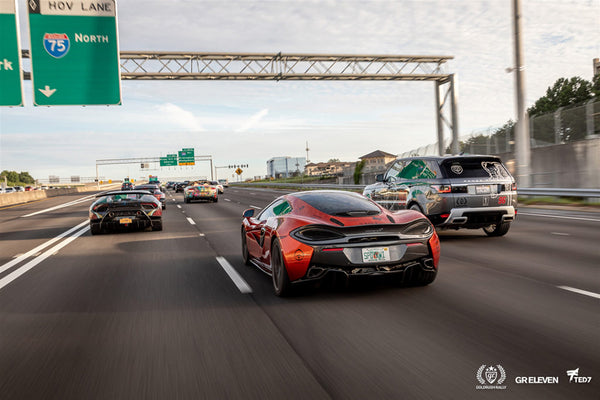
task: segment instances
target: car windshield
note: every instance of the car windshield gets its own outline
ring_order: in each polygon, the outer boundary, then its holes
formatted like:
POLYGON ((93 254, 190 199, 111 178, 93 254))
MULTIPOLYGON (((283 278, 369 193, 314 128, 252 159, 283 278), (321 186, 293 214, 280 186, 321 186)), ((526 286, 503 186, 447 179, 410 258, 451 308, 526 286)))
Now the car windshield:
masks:
POLYGON ((359 194, 341 191, 334 192, 309 192, 295 193, 294 196, 304 201, 316 209, 329 215, 351 217, 357 216, 376 215, 382 211, 372 202, 359 194))

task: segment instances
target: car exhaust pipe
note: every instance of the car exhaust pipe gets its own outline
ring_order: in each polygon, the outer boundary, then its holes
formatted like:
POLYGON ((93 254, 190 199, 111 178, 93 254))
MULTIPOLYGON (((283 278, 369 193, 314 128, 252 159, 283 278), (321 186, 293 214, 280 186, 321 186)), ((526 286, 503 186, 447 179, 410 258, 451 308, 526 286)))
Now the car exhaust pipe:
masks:
POLYGON ((467 222, 467 217, 461 216, 463 217, 456 217, 451 220, 451 223, 454 224, 463 224, 467 222))

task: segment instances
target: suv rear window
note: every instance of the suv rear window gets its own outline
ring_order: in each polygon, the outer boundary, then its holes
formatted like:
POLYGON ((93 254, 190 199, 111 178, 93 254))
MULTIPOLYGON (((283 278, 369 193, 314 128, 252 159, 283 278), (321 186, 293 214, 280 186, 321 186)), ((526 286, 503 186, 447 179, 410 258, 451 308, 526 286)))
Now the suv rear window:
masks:
POLYGON ((466 159, 445 160, 442 164, 442 168, 446 177, 451 179, 454 178, 492 178, 496 179, 505 178, 510 178, 510 175, 504 166, 500 161, 491 159, 488 160, 464 158, 466 159))
POLYGON ((316 209, 329 215, 347 217, 372 215, 376 215, 381 212, 379 208, 369 200, 358 194, 347 192, 339 191, 337 192, 311 192, 295 193, 294 196, 304 201, 316 209))

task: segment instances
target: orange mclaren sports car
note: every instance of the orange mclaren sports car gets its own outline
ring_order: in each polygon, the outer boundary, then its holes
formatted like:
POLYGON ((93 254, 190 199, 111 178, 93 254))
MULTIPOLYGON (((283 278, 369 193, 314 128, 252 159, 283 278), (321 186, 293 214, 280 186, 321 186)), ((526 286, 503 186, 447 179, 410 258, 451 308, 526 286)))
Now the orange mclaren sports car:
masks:
POLYGON ((416 285, 426 285, 434 281, 437 274, 440 249, 438 237, 432 225, 424 215, 416 211, 406 210, 391 212, 360 194, 341 191, 308 191, 287 194, 278 198, 257 214, 257 210, 251 209, 244 211, 241 230, 243 260, 248 265, 254 265, 272 276, 275 295, 282 296, 289 294, 294 283, 320 280, 328 274, 340 274, 345 277, 392 274, 401 274, 405 283, 416 285))

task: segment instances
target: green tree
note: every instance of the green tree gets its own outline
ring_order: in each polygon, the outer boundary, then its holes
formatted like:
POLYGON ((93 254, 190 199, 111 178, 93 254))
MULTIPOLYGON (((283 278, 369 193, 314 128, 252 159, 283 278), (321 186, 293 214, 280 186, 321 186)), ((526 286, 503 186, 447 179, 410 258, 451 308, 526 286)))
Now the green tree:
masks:
POLYGON ((553 86, 547 88, 546 95, 538 99, 533 106, 528 109, 528 113, 530 117, 536 115, 554 112, 561 107, 569 106, 584 102, 588 100, 592 97, 592 84, 588 81, 579 77, 572 77, 571 79, 561 78, 556 81, 553 86))
POLYGON ((29 184, 33 184, 35 183, 35 179, 28 173, 30 172, 20 172, 18 176, 18 180, 23 183, 29 184))
POLYGON ((335 162, 339 162, 341 161, 337 158, 334 158, 330 159, 326 162, 331 163, 335 162))
POLYGON ((358 185, 359 183, 360 185, 360 179, 362 172, 363 169, 365 165, 365 160, 362 160, 356 164, 354 174, 354 183, 358 185))

